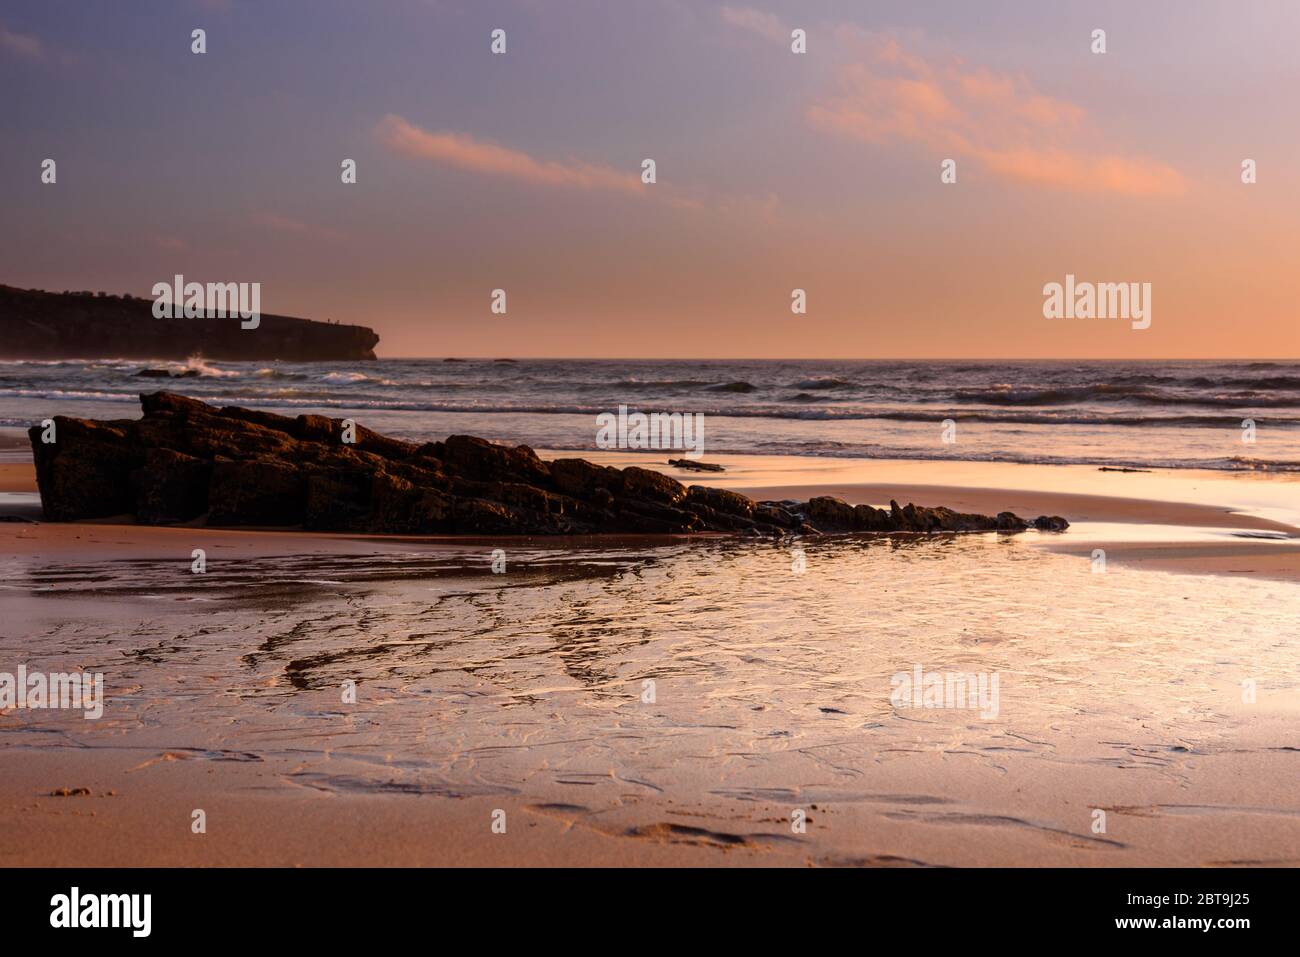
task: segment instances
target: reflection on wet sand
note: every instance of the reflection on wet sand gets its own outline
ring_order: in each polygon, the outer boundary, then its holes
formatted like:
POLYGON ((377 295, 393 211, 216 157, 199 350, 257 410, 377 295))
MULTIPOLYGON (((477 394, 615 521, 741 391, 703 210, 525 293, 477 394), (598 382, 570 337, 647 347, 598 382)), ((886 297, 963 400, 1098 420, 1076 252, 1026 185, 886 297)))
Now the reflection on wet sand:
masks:
POLYGON ((107 674, 106 716, 94 723, 53 712, 10 712, 3 717, 7 747, 32 751, 129 752, 139 775, 164 762, 255 763, 274 773, 259 788, 405 800, 420 796, 462 801, 494 796, 521 810, 603 836, 838 863, 960 863, 970 834, 1001 844, 1014 859, 1066 861, 1101 853, 1108 863, 1180 861, 1164 829, 1192 812, 1253 819, 1262 858, 1300 857, 1300 807, 1293 788, 1271 788, 1300 769, 1286 734, 1297 704, 1296 647, 1300 589, 1289 583, 1116 570, 1097 576, 1086 562, 997 536, 802 541, 807 571, 796 573, 789 545, 722 540, 656 545, 510 548, 505 574, 493 574, 488 549, 476 545, 415 543, 339 554, 281 554, 212 562, 197 576, 187 560, 4 560, 0 654, 39 667, 79 667, 107 674), (1002 699, 994 720, 968 710, 894 708, 890 677, 919 665, 932 672, 998 673, 1002 699), (1260 796, 1235 800, 1231 780, 1244 760, 1260 775, 1260 796), (1091 813, 1109 807, 1110 832, 1094 833, 1091 813), (803 835, 789 827, 794 807, 814 820, 803 835), (1242 703, 1243 680, 1258 688, 1257 703, 1242 703), (341 701, 344 683, 356 682, 356 704, 341 701))

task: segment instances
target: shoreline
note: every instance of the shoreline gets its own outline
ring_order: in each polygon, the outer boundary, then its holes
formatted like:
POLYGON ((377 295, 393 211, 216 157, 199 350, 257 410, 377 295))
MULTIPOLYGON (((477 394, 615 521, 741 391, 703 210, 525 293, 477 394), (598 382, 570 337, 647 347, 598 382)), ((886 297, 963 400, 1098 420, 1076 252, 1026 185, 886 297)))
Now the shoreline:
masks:
MULTIPOLYGON (((757 500, 806 499, 819 495, 837 496, 850 504, 887 505, 890 499, 971 512, 1064 515, 1072 526, 1063 536, 1030 535, 1033 546, 1089 559, 1095 548, 1105 548, 1107 560, 1134 567, 1194 574, 1244 575, 1300 582, 1300 525, 1288 521, 1300 496, 1300 479, 1271 476, 1254 481, 1199 472, 1101 473, 1084 466, 1031 466, 1003 463, 936 462, 913 460, 858 460, 784 456, 720 456, 707 459, 724 465, 726 472, 695 472, 669 467, 658 454, 595 451, 587 456, 594 464, 653 468, 688 484, 730 488, 757 500)), ((0 540, 9 554, 89 552, 106 557, 166 555, 200 535, 240 554, 361 550, 415 542, 459 544, 520 539, 557 548, 594 541, 648 543, 690 540, 691 536, 653 535, 579 536, 415 536, 309 532, 290 528, 144 526, 107 519, 78 523, 46 523, 30 496, 36 492, 34 467, 30 463, 0 462, 0 515, 20 515, 40 523, 0 522, 0 540)), ((558 453, 538 450, 548 460, 558 453)))

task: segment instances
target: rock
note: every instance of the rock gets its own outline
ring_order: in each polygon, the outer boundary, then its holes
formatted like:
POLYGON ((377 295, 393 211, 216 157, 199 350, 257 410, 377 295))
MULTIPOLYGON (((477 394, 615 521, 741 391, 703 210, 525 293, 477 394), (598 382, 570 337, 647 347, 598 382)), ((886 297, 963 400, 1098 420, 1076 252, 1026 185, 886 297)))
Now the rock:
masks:
POLYGON ((202 401, 174 393, 160 392, 141 395, 142 410, 146 416, 168 412, 187 418, 190 414, 206 416, 214 412, 213 408, 202 401))
POLYGON ((307 478, 305 513, 302 524, 305 529, 320 531, 378 531, 375 520, 371 516, 371 494, 375 477, 362 470, 333 469, 310 473, 307 478))
POLYGON ((1057 532, 1062 532, 1069 528, 1069 522, 1065 519, 1059 516, 1039 516, 1030 523, 1035 528, 1039 530, 1057 532))
POLYGON ((473 478, 521 481, 539 483, 551 481, 549 469, 528 446, 509 447, 498 445, 473 436, 452 435, 443 443, 434 443, 437 450, 436 457, 445 462, 450 469, 473 478))
POLYGON ((557 459, 550 463, 551 476, 557 487, 567 494, 581 498, 589 497, 598 490, 604 490, 609 495, 621 493, 623 488, 623 474, 620 470, 609 467, 597 466, 582 459, 557 459))
POLYGON ((688 494, 688 497, 682 506, 684 510, 699 518, 705 527, 713 529, 725 529, 733 531, 748 531, 756 528, 754 521, 745 515, 726 512, 719 510, 688 494))
MULTIPOLYGON (((632 466, 621 470, 571 458, 544 462, 527 446, 508 447, 463 434, 420 446, 376 433, 358 424, 349 432, 342 421, 308 414, 294 418, 236 407, 218 408, 174 393, 160 392, 141 396, 143 419, 105 422, 55 417, 55 443, 44 444, 40 426, 29 430, 45 518, 61 522, 131 514, 142 524, 202 523, 211 526, 297 526, 316 531, 406 534, 547 535, 639 532, 681 534, 703 531, 772 536, 867 532, 1020 531, 1031 525, 1009 512, 991 517, 891 502, 889 511, 821 495, 808 502, 758 502, 731 490, 695 485, 688 488, 660 472, 632 466)), ((1039 516, 1032 527, 1056 531, 1069 527, 1063 518, 1039 516)))
POLYGON ((667 461, 667 464, 681 469, 695 471, 722 472, 726 469, 720 464, 700 462, 684 458, 682 459, 671 459, 667 461))
POLYGON ((139 370, 135 374, 136 377, 145 378, 195 378, 200 376, 199 370, 195 369, 188 369, 177 372, 173 372, 167 369, 149 368, 139 370))
POLYGON ((411 459, 419 449, 415 444, 385 436, 359 424, 355 424, 355 443, 354 448, 396 461, 403 461, 411 459))
POLYGON ((855 526, 858 530, 872 532, 893 530, 890 513, 864 504, 854 505, 854 516, 855 526))
POLYGON ((209 486, 209 500, 208 525, 294 526, 304 524, 308 474, 303 469, 293 464, 272 459, 255 459, 239 461, 224 459, 215 461, 209 486))
POLYGON ((733 531, 729 526, 709 526, 693 513, 662 504, 652 500, 635 500, 621 499, 617 504, 617 518, 632 531, 656 533, 681 534, 696 531, 733 531))
POLYGON ((632 466, 622 470, 623 480, 623 496, 634 499, 650 499, 674 505, 682 501, 686 496, 686 488, 675 480, 658 472, 632 466))
POLYGON ((851 531, 855 529, 855 515, 854 508, 841 500, 830 496, 821 496, 810 499, 807 505, 806 514, 810 522, 820 529, 832 531, 851 531))
POLYGON ((1024 530, 1028 527, 1026 522, 1011 512, 1000 512, 996 517, 996 528, 1001 531, 1020 531, 1024 530))
POLYGON ((131 476, 143 459, 142 450, 132 442, 132 422, 103 422, 55 417, 55 442, 47 444, 40 440, 44 430, 38 426, 29 430, 40 493, 45 517, 52 521, 73 521, 132 513, 134 507, 131 476))
POLYGON ((150 448, 145 451, 143 464, 131 473, 133 501, 132 511, 139 522, 152 525, 183 523, 197 518, 207 510, 212 463, 168 449, 150 448))
POLYGON ((754 515, 755 503, 747 497, 738 493, 724 489, 694 485, 687 488, 687 502, 697 502, 717 512, 749 519, 754 515))
POLYGON ((330 442, 337 440, 341 441, 342 431, 341 423, 337 425, 334 421, 324 416, 303 414, 297 417, 295 421, 294 436, 305 441, 330 442))
POLYGON ((793 529, 800 524, 799 518, 782 504, 774 502, 762 502, 754 505, 753 516, 756 522, 760 524, 774 525, 786 529, 793 529))

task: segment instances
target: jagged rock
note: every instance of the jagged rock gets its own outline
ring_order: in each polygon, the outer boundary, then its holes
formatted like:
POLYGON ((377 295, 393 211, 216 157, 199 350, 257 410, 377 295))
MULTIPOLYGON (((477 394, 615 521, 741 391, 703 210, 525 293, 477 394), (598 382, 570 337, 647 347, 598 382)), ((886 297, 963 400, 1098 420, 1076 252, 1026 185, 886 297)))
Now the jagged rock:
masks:
POLYGON ((452 435, 443 443, 433 443, 429 454, 443 461, 450 470, 472 478, 540 483, 551 481, 549 469, 528 446, 509 447, 498 445, 473 436, 452 435))
POLYGON ((854 513, 855 527, 862 531, 889 531, 892 527, 890 514, 881 509, 874 508, 864 504, 854 505, 854 513))
POLYGON ((718 512, 749 519, 753 517, 755 509, 755 503, 747 497, 738 493, 724 489, 694 485, 688 488, 686 498, 688 503, 698 503, 718 512))
POLYGON ((664 502, 670 505, 674 505, 682 501, 686 496, 686 488, 679 482, 661 473, 633 466, 622 469, 623 479, 623 495, 629 498, 638 499, 646 498, 664 502))
POLYGON ((580 498, 589 497, 601 489, 611 496, 623 491, 623 474, 620 470, 606 466, 598 466, 581 459, 557 459, 549 463, 552 479, 561 491, 580 498))
POLYGON ((754 505, 753 516, 757 523, 775 525, 781 528, 790 529, 796 528, 800 523, 799 518, 782 504, 773 502, 761 502, 754 505))
POLYGON ((851 531, 855 529, 855 515, 854 508, 841 500, 830 496, 819 496, 808 500, 806 514, 809 521, 820 529, 834 531, 851 531))
MULTIPOLYGON (((56 442, 44 444, 40 426, 30 430, 45 517, 58 522, 132 514, 142 524, 202 522, 212 526, 300 526, 309 530, 412 534, 576 534, 636 532, 680 534, 705 531, 777 536, 829 532, 903 532, 1020 531, 1031 525, 1010 512, 991 517, 891 502, 889 511, 821 495, 808 502, 755 502, 738 492, 696 485, 689 488, 661 473, 633 466, 621 470, 571 458, 544 462, 527 446, 507 447, 463 434, 420 445, 384 436, 360 425, 313 415, 290 417, 234 407, 218 408, 175 393, 160 392, 141 396, 143 419, 103 422, 55 417, 56 442)), ((1031 526, 1056 532, 1069 526, 1065 519, 1040 515, 1031 526)))

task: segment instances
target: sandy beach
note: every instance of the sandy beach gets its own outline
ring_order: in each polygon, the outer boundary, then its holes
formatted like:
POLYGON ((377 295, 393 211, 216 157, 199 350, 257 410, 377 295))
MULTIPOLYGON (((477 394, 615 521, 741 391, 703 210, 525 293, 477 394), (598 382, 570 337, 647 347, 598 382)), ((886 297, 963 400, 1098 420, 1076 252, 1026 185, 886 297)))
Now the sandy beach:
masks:
MULTIPOLYGON (((1067 534, 973 535, 937 542, 805 543, 809 573, 790 578, 788 548, 660 536, 477 540, 86 523, 0 522, 0 562, 7 571, 5 651, 106 673, 110 716, 97 722, 58 712, 3 712, 6 773, 0 786, 0 862, 19 865, 278 864, 1129 865, 1300 865, 1300 811, 1291 728, 1300 708, 1288 650, 1256 642, 1300 603, 1294 481, 1054 467, 718 456, 724 474, 663 472, 772 499, 835 495, 853 503, 917 502, 978 511, 1062 514, 1073 523, 1067 534), (911 712, 890 707, 888 676, 915 661, 1000 671, 1005 719, 983 721, 962 710, 911 712), (951 624, 922 611, 921 597, 954 586, 951 624), (487 570, 488 552, 500 546, 512 558, 506 586, 487 570), (749 583, 744 597, 727 594, 717 569, 729 567, 749 583), (205 548, 211 570, 204 581, 188 573, 192 548, 205 548), (1190 607, 1201 610, 1173 631, 1148 627, 1190 607), (1235 687, 1241 674, 1259 682, 1258 700, 1246 705, 1235 687), (340 704, 338 687, 351 676, 362 690, 358 704, 340 704), (668 580, 690 616, 660 604, 668 580), (193 809, 206 811, 207 834, 189 833, 193 809), (654 705, 638 699, 647 676, 659 684, 654 705), (1100 576, 1091 568, 1097 547, 1113 566, 1100 576), (504 835, 490 830, 497 811, 510 823, 504 835), (791 831, 793 812, 807 815, 804 832, 791 831), (556 610, 583 607, 583 625, 556 610), (1106 812, 1106 831, 1093 831, 1095 811, 1106 812), (1102 600, 1104 616, 1080 617, 1102 600)), ((10 512, 32 515, 30 465, 4 463, 0 478, 10 512)), ((646 455, 595 453, 596 462, 656 466, 646 455)))

